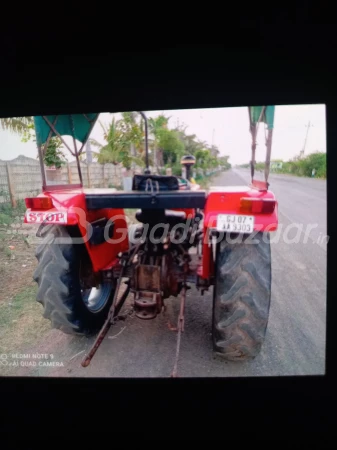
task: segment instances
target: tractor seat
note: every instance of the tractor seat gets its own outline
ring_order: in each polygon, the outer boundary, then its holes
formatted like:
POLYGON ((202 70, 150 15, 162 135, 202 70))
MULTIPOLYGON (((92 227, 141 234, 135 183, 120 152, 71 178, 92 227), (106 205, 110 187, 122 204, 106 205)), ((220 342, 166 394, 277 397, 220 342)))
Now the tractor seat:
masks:
POLYGON ((138 210, 135 215, 136 219, 140 222, 145 223, 158 223, 162 222, 164 223, 168 223, 172 225, 184 222, 186 219, 186 213, 183 211, 178 211, 166 209, 164 210, 158 210, 155 215, 152 210, 138 210))
POLYGON ((137 191, 147 191, 151 192, 162 191, 179 191, 179 183, 178 178, 174 176, 162 175, 153 175, 149 174, 149 175, 138 174, 133 176, 132 190, 137 191))

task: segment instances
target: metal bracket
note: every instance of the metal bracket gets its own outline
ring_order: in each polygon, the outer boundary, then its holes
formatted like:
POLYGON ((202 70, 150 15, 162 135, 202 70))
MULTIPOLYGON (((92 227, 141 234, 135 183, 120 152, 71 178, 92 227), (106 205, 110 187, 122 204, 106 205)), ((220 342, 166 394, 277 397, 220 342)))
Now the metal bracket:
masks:
POLYGON ((264 181, 255 180, 253 179, 251 184, 249 186, 250 188, 255 189, 256 189, 262 192, 263 191, 267 191, 269 186, 269 183, 264 181))

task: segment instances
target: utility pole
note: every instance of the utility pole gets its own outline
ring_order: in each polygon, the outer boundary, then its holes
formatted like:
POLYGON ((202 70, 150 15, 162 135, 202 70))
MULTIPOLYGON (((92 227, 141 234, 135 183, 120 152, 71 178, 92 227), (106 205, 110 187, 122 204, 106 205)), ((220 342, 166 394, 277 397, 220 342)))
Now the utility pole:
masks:
POLYGON ((91 164, 92 162, 92 158, 91 145, 89 139, 88 140, 86 144, 86 160, 88 164, 91 164))
POLYGON ((303 148, 304 149, 300 152, 300 156, 301 158, 304 157, 304 154, 307 141, 308 134, 311 124, 310 119, 307 126, 306 124, 307 130, 304 143, 303 148))

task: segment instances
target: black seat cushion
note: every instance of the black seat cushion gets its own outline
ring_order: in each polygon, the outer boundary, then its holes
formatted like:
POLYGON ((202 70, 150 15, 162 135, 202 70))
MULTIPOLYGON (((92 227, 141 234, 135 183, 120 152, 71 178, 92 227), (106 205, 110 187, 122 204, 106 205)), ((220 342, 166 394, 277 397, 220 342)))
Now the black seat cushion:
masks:
POLYGON ((153 192, 160 191, 175 191, 179 190, 179 182, 177 177, 173 176, 163 175, 165 176, 159 175, 134 175, 133 180, 132 190, 141 191, 147 191, 151 192, 153 188, 153 192), (152 188, 150 187, 152 183, 152 188))
POLYGON ((147 223, 151 226, 161 223, 167 223, 173 226, 180 223, 184 223, 186 220, 186 213, 182 211, 166 210, 157 210, 155 215, 152 210, 141 210, 136 212, 135 216, 138 221, 143 223, 147 223))

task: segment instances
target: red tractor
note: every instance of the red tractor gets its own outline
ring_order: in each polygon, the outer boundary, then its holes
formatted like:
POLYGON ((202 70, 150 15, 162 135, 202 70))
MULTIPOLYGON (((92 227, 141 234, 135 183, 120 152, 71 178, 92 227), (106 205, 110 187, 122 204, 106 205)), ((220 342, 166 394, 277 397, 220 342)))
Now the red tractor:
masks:
MULTIPOLYGON (((181 296, 181 305, 178 323, 177 355, 172 375, 176 377, 181 333, 184 328, 184 315, 186 291, 192 282, 202 292, 213 286, 213 344, 215 352, 228 360, 243 360, 253 358, 259 353, 264 340, 268 320, 271 294, 271 257, 269 233, 277 229, 277 202, 267 183, 269 168, 274 106, 249 108, 250 128, 253 139, 251 168, 252 182, 250 186, 212 187, 209 191, 190 189, 190 182, 181 189, 182 181, 174 176, 152 175, 149 170, 147 140, 147 121, 144 113, 140 112, 145 121, 146 167, 144 174, 134 176, 131 191, 117 191, 113 189, 90 189, 83 187, 79 157, 99 114, 44 116, 34 117, 43 182, 43 192, 36 197, 26 199, 25 222, 40 224, 37 235, 43 239, 36 252, 38 263, 34 278, 38 285, 37 299, 44 307, 43 316, 51 321, 52 327, 67 333, 78 335, 98 335, 92 348, 82 361, 82 367, 88 366, 109 328, 120 316, 121 309, 129 294, 133 294, 135 315, 141 319, 153 319, 160 313, 171 296, 181 296), (80 182, 76 185, 47 185, 43 160, 49 142, 52 136, 58 136, 76 159, 80 182), (257 128, 262 121, 268 125, 267 152, 265 182, 254 180, 254 165, 257 128), (128 229, 123 208, 137 208, 136 218, 139 224, 128 229), (65 142, 63 136, 73 136, 73 148, 65 142)), ((186 167, 186 178, 189 179, 193 157, 188 156, 181 161, 186 167)))

